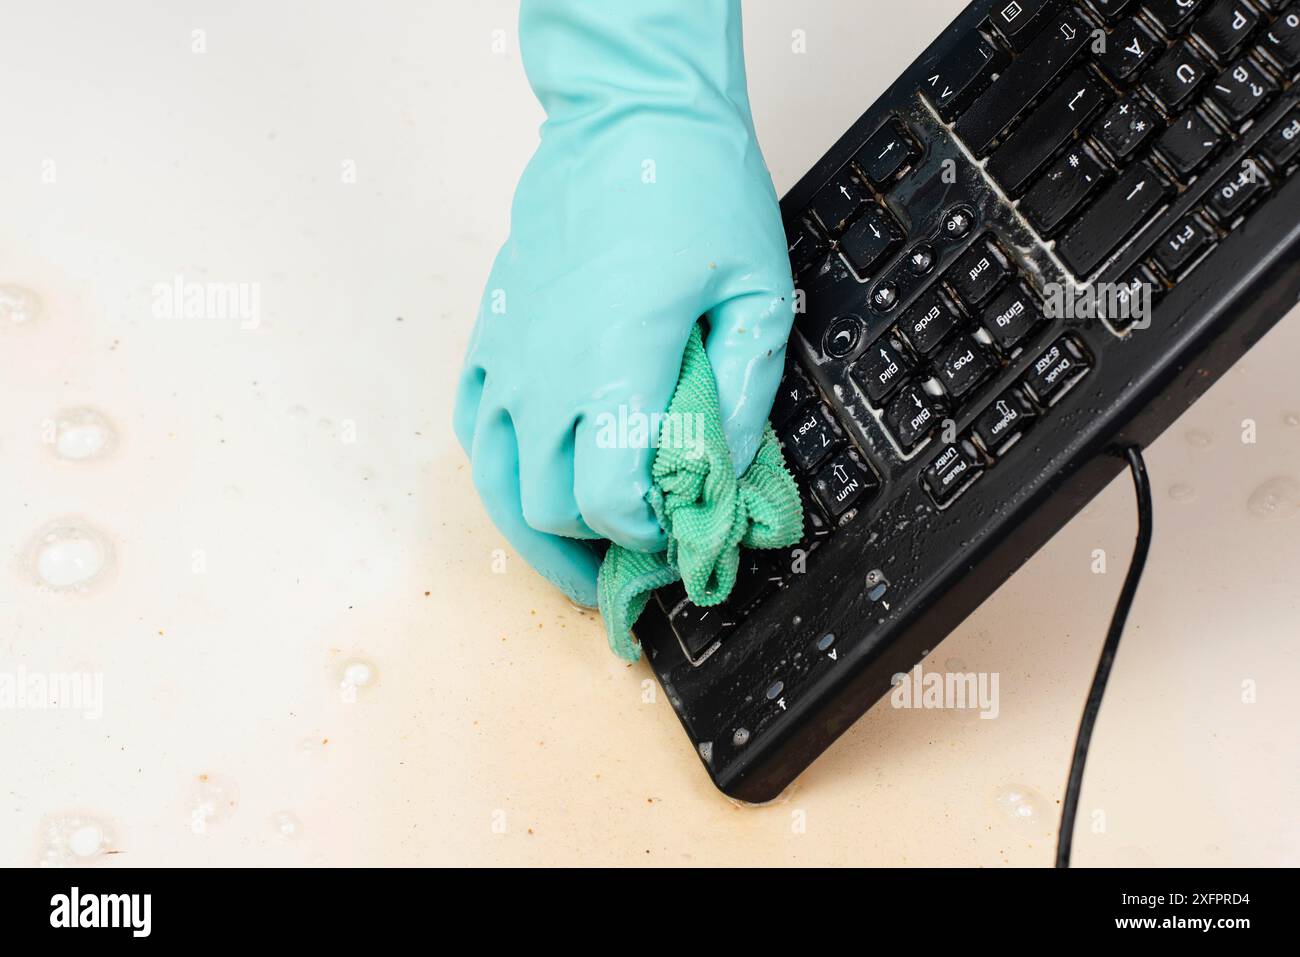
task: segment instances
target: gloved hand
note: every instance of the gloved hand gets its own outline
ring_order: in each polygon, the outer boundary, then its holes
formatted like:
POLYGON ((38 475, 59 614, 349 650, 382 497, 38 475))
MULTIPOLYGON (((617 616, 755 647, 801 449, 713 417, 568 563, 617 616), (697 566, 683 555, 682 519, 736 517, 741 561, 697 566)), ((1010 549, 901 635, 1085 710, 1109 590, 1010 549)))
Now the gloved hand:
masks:
POLYGON ((454 421, 457 436, 471 458, 473 479, 491 518, 526 560, 579 604, 595 605, 598 556, 578 539, 606 538, 636 551, 662 551, 665 537, 646 500, 658 423, 671 398, 691 328, 701 315, 708 323, 707 351, 717 382, 725 434, 737 474, 747 468, 759 444, 779 380, 793 316, 792 282, 777 199, 755 137, 746 90, 738 0, 522 0, 519 44, 530 83, 547 113, 539 147, 517 187, 511 213, 511 233, 492 267, 459 385, 454 421))

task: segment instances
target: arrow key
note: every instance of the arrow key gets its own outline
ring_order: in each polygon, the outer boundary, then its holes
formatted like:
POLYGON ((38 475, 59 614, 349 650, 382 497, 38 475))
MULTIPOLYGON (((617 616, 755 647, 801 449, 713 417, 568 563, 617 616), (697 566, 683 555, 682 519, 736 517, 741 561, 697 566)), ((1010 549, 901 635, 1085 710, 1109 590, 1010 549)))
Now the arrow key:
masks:
POLYGON ((907 377, 912 368, 912 363, 907 357, 900 344, 888 335, 877 340, 871 347, 850 369, 850 374, 866 394, 872 404, 879 406, 907 377))
POLYGON ((873 267, 902 244, 904 237, 902 231, 893 218, 878 205, 873 203, 862 214, 845 232, 840 243, 841 252, 858 275, 869 275, 873 267))
POLYGON ((811 202, 809 209, 828 233, 837 234, 871 197, 866 187, 851 175, 842 174, 817 191, 811 202))
POLYGON ((873 134, 855 156, 854 160, 874 186, 880 186, 893 180, 919 152, 903 124, 897 118, 892 118, 873 134))

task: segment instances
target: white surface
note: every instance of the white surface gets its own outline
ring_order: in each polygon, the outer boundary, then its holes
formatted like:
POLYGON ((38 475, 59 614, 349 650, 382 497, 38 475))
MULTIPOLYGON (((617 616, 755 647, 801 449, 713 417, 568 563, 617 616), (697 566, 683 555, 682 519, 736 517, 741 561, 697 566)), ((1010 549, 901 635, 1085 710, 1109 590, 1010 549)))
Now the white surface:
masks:
MULTIPOLYGON (((156 864, 486 862, 1044 864, 1050 860, 1060 790, 1079 712, 1133 537, 1131 490, 1121 479, 939 648, 930 665, 1001 673, 1001 717, 875 708, 772 808, 738 809, 714 793, 645 664, 626 667, 607 653, 597 620, 574 610, 513 557, 481 512, 449 429, 451 389, 491 257, 506 231, 509 198, 541 121, 519 65, 512 3, 88 3, 10 10, 0 80, 8 92, 0 181, 0 283, 35 290, 44 308, 34 322, 0 324, 0 549, 0 673, 73 671, 102 676, 102 718, 66 711, 0 710, 0 863, 156 864), (108 543, 101 570, 80 594, 38 589, 32 563, 42 529, 72 516, 108 543), (261 320, 157 318, 154 286, 184 280, 258 284, 261 320), (61 412, 97 409, 117 435, 100 456, 61 458, 57 449, 85 450, 85 435, 60 438, 61 412), (1109 574, 1092 575, 1093 549, 1107 550, 1109 574)), ((1299 323, 1293 314, 1150 451, 1158 536, 1092 746, 1075 850, 1078 864, 1300 864, 1296 521, 1258 516, 1246 504, 1266 481, 1300 475, 1299 323), (1240 441, 1245 418, 1257 422, 1258 443, 1240 441), (1242 703, 1244 681, 1255 682, 1257 703, 1242 703)), ((914 1, 892 21, 859 2, 747 4, 749 71, 756 121, 779 190, 786 189, 963 4, 914 1), (794 29, 806 30, 808 54, 790 53, 794 29)))

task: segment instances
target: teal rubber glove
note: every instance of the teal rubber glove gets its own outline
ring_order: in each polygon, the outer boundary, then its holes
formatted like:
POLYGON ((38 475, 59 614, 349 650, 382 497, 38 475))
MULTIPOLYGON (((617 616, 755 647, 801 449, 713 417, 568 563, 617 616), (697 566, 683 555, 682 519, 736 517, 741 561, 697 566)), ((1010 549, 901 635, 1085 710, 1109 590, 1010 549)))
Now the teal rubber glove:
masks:
POLYGON ((709 326, 706 348, 717 382, 724 432, 737 475, 746 470, 759 445, 779 380, 793 316, 793 288, 777 198, 755 137, 746 88, 738 0, 522 0, 519 43, 529 81, 547 113, 538 148, 515 191, 509 237, 493 264, 459 384, 454 424, 487 512, 523 558, 578 603, 594 607, 599 556, 579 539, 608 539, 632 550, 656 552, 666 547, 663 533, 647 500, 659 420, 673 394, 691 328, 702 315, 709 326))

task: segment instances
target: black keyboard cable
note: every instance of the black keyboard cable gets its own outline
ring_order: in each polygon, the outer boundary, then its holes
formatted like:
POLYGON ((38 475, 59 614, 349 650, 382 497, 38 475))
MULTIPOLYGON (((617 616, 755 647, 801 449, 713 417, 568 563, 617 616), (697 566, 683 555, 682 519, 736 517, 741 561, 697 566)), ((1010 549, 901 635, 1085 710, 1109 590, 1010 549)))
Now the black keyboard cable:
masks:
POLYGON ((1080 722, 1063 803, 1055 866, 1061 868, 1069 868, 1074 827, 1088 747, 1121 636, 1143 572, 1152 537, 1153 512, 1149 480, 1141 451, 1137 446, 1127 446, 1122 450, 1132 475, 1137 499, 1138 529, 1132 558, 1116 604, 1080 722))

